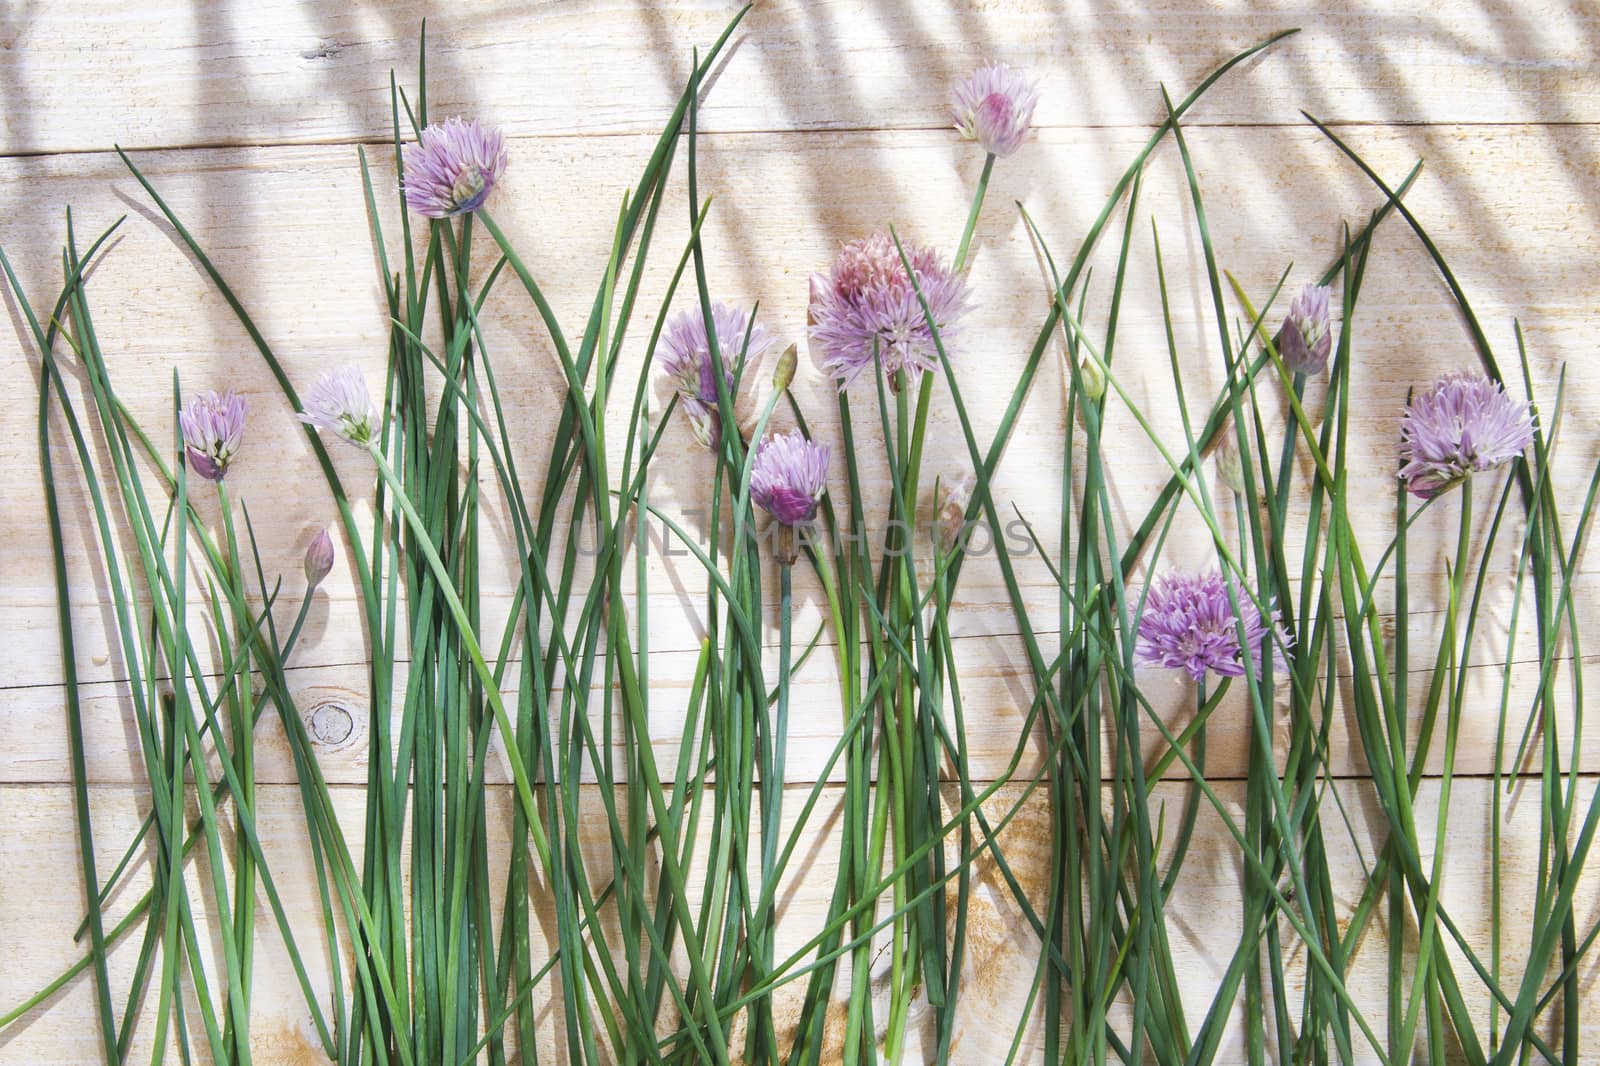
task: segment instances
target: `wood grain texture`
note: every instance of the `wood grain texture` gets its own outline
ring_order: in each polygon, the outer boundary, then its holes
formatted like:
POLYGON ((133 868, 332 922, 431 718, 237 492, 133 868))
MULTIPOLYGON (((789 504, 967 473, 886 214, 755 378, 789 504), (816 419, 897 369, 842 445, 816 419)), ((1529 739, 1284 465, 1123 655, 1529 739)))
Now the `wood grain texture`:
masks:
MULTIPOLYGON (((1019 640, 970 637, 956 644, 972 779, 981 782, 1038 774, 1048 748, 1040 723, 1023 733, 1035 695, 1019 640)), ((290 694, 329 782, 359 785, 368 779, 367 671, 361 666, 298 667, 289 671, 290 694)), ((786 780, 791 783, 845 780, 842 761, 828 770, 843 728, 836 662, 825 649, 793 677, 786 780)), ((0 704, 0 735, 28 739, 0 750, 0 783, 29 784, 71 780, 61 690, 41 686, 11 691, 0 704)), ((121 683, 105 682, 86 685, 80 693, 90 780, 99 783, 144 783, 146 770, 133 721, 133 704, 121 683)), ((651 654, 650 734, 658 765, 676 766, 696 664, 694 653, 665 651, 651 654)), ((1207 725, 1206 773, 1210 780, 1243 779, 1248 771, 1252 728, 1249 701, 1242 689, 1228 693, 1207 725)), ((1181 675, 1153 670, 1138 675, 1151 712, 1177 734, 1195 714, 1194 689, 1181 675)), ((1487 711, 1466 716, 1454 769, 1461 775, 1492 775, 1500 718, 1487 711)), ((268 707, 256 735, 257 781, 283 783, 295 781, 291 751, 277 709, 268 707)), ((1540 667, 1535 659, 1522 659, 1510 667, 1509 749, 1499 759, 1507 773, 1539 685, 1540 667)), ((1353 709, 1336 712, 1330 732, 1327 772, 1343 778, 1368 774, 1353 709)), ((1502 665, 1470 666, 1464 696, 1468 708, 1496 707, 1508 672, 1502 665)), ((1568 759, 1574 737, 1570 670, 1564 662, 1554 674, 1560 751, 1568 759)), ((1600 741, 1589 727, 1578 734, 1580 766, 1600 766, 1600 741)), ((489 779, 509 784, 509 767, 497 734, 490 741, 489 779)), ((1144 722, 1146 761, 1151 764, 1168 750, 1154 722, 1144 722)), ((1286 696, 1274 718, 1280 760, 1290 738, 1286 696)), ((1420 736, 1423 708, 1419 694, 1408 717, 1410 740, 1420 736)), ((613 714, 619 781, 627 778, 621 759, 622 716, 613 714)), ((1425 695, 1432 671, 1412 670, 1410 690, 1425 695)), ((1444 753, 1436 743, 1425 765, 1430 773, 1440 773, 1444 753)), ((1537 770, 1542 745, 1532 744, 1522 768, 1537 770)), ((1114 723, 1106 723, 1105 754, 1109 764, 1114 748, 1114 723)), ((1168 778, 1187 781, 1187 771, 1176 761, 1166 771, 1168 778)), ((766 668, 776 678, 777 651, 769 649, 766 668)), ((1600 656, 1585 657, 1585 673, 1592 675, 1600 656)), ((557 702, 550 707, 552 730, 560 723, 557 702)), ((403 674, 395 679, 396 707, 405 681, 403 674)), ((584 781, 594 781, 593 765, 584 765, 584 781)), ((953 781, 956 771, 947 761, 941 771, 953 781)), ((595 687, 590 706, 598 709, 601 691, 595 687)), ((1348 694, 1346 679, 1340 679, 1341 705, 1348 694)))
MULTIPOLYGON (((997 169, 975 246, 974 309, 959 340, 958 376, 981 441, 993 431, 1046 308, 1047 276, 1012 202, 1025 203, 1058 260, 1069 257, 1162 110, 1158 85, 1184 92, 1227 56, 1283 28, 1302 31, 1236 71, 1193 114, 1189 136, 1220 261, 1259 303, 1286 269, 1291 287, 1321 271, 1382 198, 1299 113, 1326 118, 1391 182, 1426 162, 1407 202, 1441 246, 1508 368, 1519 318, 1547 426, 1562 365, 1570 364, 1556 474, 1572 509, 1600 452, 1592 359, 1600 325, 1600 11, 1567 0, 1230 4, 1224 0, 913 3, 908 0, 776 0, 753 9, 714 78, 701 118, 701 186, 716 196, 705 238, 715 296, 750 305, 777 335, 803 343, 807 280, 844 241, 893 223, 909 239, 953 246, 982 157, 947 129, 948 85, 984 57, 1026 66, 1041 80, 1040 131, 997 169)), ((460 5, 76 0, 8 5, 0 13, 0 244, 37 303, 58 286, 65 205, 82 234, 129 216, 89 285, 113 375, 132 412, 159 436, 170 432, 172 368, 188 388, 234 385, 253 405, 248 441, 229 482, 252 509, 268 570, 285 574, 285 615, 299 604, 301 552, 332 512, 292 412, 228 311, 108 147, 126 145, 229 277, 297 383, 352 359, 378 379, 387 337, 355 147, 369 147, 386 231, 396 232, 387 74, 415 81, 415 30, 429 16, 429 108, 500 123, 511 136, 511 167, 491 206, 569 324, 588 311, 619 203, 680 91, 692 44, 707 44, 738 6, 721 0, 598 0, 460 5)), ((147 806, 82 485, 64 470, 41 474, 34 431, 39 368, 12 300, 0 343, 0 936, 0 1011, 73 961, 80 901, 50 553, 39 501, 44 475, 63 493, 95 820, 103 865, 113 861, 147 806)), ((1380 231, 1355 321, 1354 520, 1370 562, 1393 531, 1393 446, 1406 390, 1474 359, 1462 319, 1414 236, 1395 218, 1380 231)), ((1159 230, 1190 405, 1208 405, 1223 377, 1198 240, 1177 153, 1166 144, 1144 175, 1116 373, 1171 447, 1182 447, 1159 310, 1151 228, 1159 230)), ((358 844, 367 757, 365 649, 345 550, 317 599, 290 680, 352 842, 358 844)), ((1032 692, 1000 572, 991 555, 972 560, 955 603, 975 779, 1038 771, 1040 744, 1019 734, 1032 692)), ((957 1045, 961 1062, 1003 1061, 1039 956, 1035 939, 995 871, 983 863, 957 1045)), ((1202 1018, 1238 935, 1239 847, 1207 809, 1170 916, 1192 1026, 1202 1018)), ((1489 843, 1495 717, 1466 716, 1451 808, 1444 903, 1476 946, 1491 938, 1489 843)), ((674 758, 698 642, 704 575, 651 540, 652 738, 659 758, 674 758)), ((506 285, 484 315, 525 478, 541 478, 559 377, 533 308, 506 285)), ((994 486, 1056 552, 1063 474, 1063 365, 1054 340, 994 486)), ((1514 547, 1502 540, 1487 563, 1494 575, 1468 686, 1469 706, 1493 707, 1509 666, 1513 707, 1527 707, 1537 676, 1530 620, 1512 626, 1514 547)), ((263 838, 289 905, 315 942, 317 906, 281 726, 269 715, 259 732, 263 838)), ((81 978, 0 1039, 0 1064, 96 1061, 92 988, 81 978)), ((1335 718, 1328 768, 1352 813, 1353 832, 1329 835, 1345 911, 1383 834, 1349 715, 1335 718)), ((819 778, 840 729, 833 659, 826 641, 796 680, 789 773, 793 791, 819 778)), ((322 1062, 275 933, 261 933, 258 1062, 322 1062)), ((1414 667, 1437 638, 1455 512, 1441 506, 1415 527, 1411 542, 1414 667)), ((1534 904, 1538 803, 1524 785, 1500 806, 1504 929, 1526 929, 1534 904)), ((814 933, 833 877, 829 814, 838 803, 835 772, 785 906, 779 951, 814 933)), ((1140 517, 1169 473, 1122 403, 1114 403, 1108 429, 1120 521, 1140 517)), ((690 213, 680 173, 668 201, 622 371, 635 375, 690 213)), ((711 468, 683 425, 671 427, 650 498, 692 522, 711 468)), ((1213 718, 1207 766, 1237 816, 1249 741, 1242 700, 1232 699, 1213 718)), ((1031 893, 1048 888, 1048 813, 1034 799, 1001 838, 1009 861, 1031 893)), ((509 606, 510 532, 493 499, 485 516, 486 631, 497 636, 509 606)), ((1362 947, 1350 989, 1382 1032, 1385 930, 1375 927, 1362 947)), ((1057 595, 1042 559, 1024 553, 1018 567, 1031 626, 1052 643, 1057 595)), ((969 465, 952 406, 941 395, 933 414, 928 470, 953 475, 969 465)), ((831 388, 803 359, 797 394, 819 434, 838 443, 831 388)), ((1156 714, 1175 726, 1192 713, 1187 685, 1154 673, 1142 679, 1156 714)), ((1103 331, 1116 247, 1095 249, 1088 328, 1103 331)), ((1162 561, 1141 560, 1133 576, 1206 558, 1205 535, 1181 526, 1162 561)), ((1575 584, 1581 628, 1597 633, 1596 567, 1583 554, 1575 584)), ((796 575, 796 633, 820 624, 815 584, 796 575)), ((511 798, 492 786, 491 845, 503 863, 511 798)), ((1584 1046, 1594 1045, 1600 985, 1586 964, 1584 1046)), ((1600 890, 1590 876, 1579 891, 1579 928, 1600 918, 1600 890)), ((370 484, 363 458, 342 448, 335 461, 349 484, 370 484)), ((1581 731, 1579 765, 1600 773, 1600 732, 1581 731)), ((594 871, 606 863, 600 817, 584 829, 594 871)), ((542 1050, 555 1045, 559 1004, 540 1012, 542 1050)), ((1185 794, 1176 770, 1155 794, 1174 811, 1185 794)), ((1433 824, 1438 784, 1424 782, 1418 824, 1433 824)), ((1516 974, 1527 945, 1505 942, 1504 973, 1516 974)), ((1559 729, 1565 747, 1577 734, 1570 695, 1559 729)), ((1383 580, 1380 607, 1392 634, 1392 580, 1383 580)), ((1487 1012, 1482 986, 1466 979, 1468 1003, 1487 1012)), ((991 813, 1015 803, 1019 786, 1005 787, 991 813)), ((126 947, 112 956, 116 976, 133 966, 126 947)), ((1476 493, 1480 532, 1494 499, 1476 493)), ((1233 1035, 1218 1061, 1243 1061, 1233 1035)))
MULTIPOLYGON (((30 862, 0 864, 0 937, 14 948, 0 974, 0 1002, 15 1002, 45 984, 80 954, 70 937, 80 917, 78 888, 63 881, 76 864, 71 792, 64 786, 0 786, 8 825, 31 840, 30 862)), ((1004 1062, 1028 998, 1037 959, 1034 935, 991 859, 976 861, 955 1062, 1004 1062)), ((1238 846, 1222 816, 1204 804, 1178 889, 1171 899, 1168 931, 1191 1031, 1201 1025, 1240 934, 1239 894, 1243 869, 1238 846)), ((1496 811, 1489 781, 1459 780, 1452 795, 1441 905, 1480 951, 1496 921, 1490 872, 1482 863, 1496 811)), ((253 1044, 263 1062, 289 1064, 325 1062, 282 943, 269 925, 258 934, 253 1044)), ((813 814, 807 843, 797 854, 780 899, 778 958, 787 958, 822 928, 836 869, 837 843, 830 827, 841 801, 838 788, 829 785, 813 814)), ((0 1062, 76 1065, 97 1062, 91 982, 85 974, 0 1037, 0 1062)), ((1516 792, 1501 803, 1502 982, 1513 988, 1529 950, 1511 931, 1528 928, 1535 880, 1538 810, 1531 798, 1516 792)), ((295 789, 269 785, 259 800, 262 845, 292 914, 316 915, 318 907, 295 789)), ((984 807, 992 822, 1017 812, 998 838, 1012 871, 1037 906, 1050 879, 1049 814, 1041 792, 1023 800, 1021 784, 1003 787, 984 807)), ((1375 919, 1354 956, 1346 987, 1376 1033, 1385 1032, 1386 928, 1375 919)), ((97 830, 105 835, 100 858, 113 863, 149 805, 144 792, 118 785, 94 789, 97 830)), ((1354 908, 1373 857, 1371 847, 1330 826, 1327 838, 1340 910, 1354 908)), ((508 788, 493 787, 490 796, 490 862, 504 863, 513 799, 508 788)), ((1354 826, 1364 836, 1383 822, 1368 785, 1349 781, 1340 787, 1354 826)), ((554 1052, 561 1026, 559 998, 543 987, 537 995, 541 1061, 554 1052)), ((299 939, 315 989, 327 994, 326 947, 312 919, 299 939)), ((363 796, 359 788, 335 788, 334 801, 359 860, 363 796)), ((1451 958, 1468 1004, 1486 1014, 1489 996, 1453 946, 1451 958)), ((592 875, 602 878, 609 854, 599 816, 581 845, 592 875)), ((1581 1028, 1585 1045, 1599 1037, 1600 983, 1585 982, 1581 1028)), ((1600 882, 1590 877, 1580 887, 1575 908, 1581 929, 1600 919, 1600 882)), ((1235 829, 1243 824, 1244 786, 1223 782, 1217 793, 1235 829)), ((149 884, 142 866, 116 898, 108 916, 121 917, 149 884)), ((924 1006, 914 1012, 907 1061, 920 1061, 931 1015, 924 1006)), ((1415 806, 1419 825, 1432 826, 1437 814, 1437 783, 1426 782, 1415 806)), ((138 952, 125 945, 110 953, 112 980, 125 984, 138 952)), ((1021 1043, 1021 1061, 1036 1061, 1042 1037, 1036 1009, 1021 1043)), ((152 1032, 147 1017, 134 1034, 132 1061, 147 1059, 152 1032)), ((1155 789, 1152 802, 1177 810, 1185 790, 1168 783, 1155 789)), ((778 1020, 795 1010, 804 983, 783 985, 778 1020)), ((1287 960, 1294 996, 1302 995, 1305 960, 1298 952, 1287 960)), ((1243 1062, 1245 1050, 1236 1035, 1224 1041, 1217 1062, 1243 1062)), ((785 825, 791 825, 804 790, 790 789, 785 825)), ((1597 782, 1586 777, 1576 793, 1586 804, 1597 782)), ((1424 830, 1421 858, 1432 859, 1432 836, 1424 830)))
MULTIPOLYGON (((1299 107, 1338 122, 1593 122, 1600 118, 1600 16, 1588 5, 1552 0, 1438 3, 1366 0, 1336 7, 1300 0, 1241 5, 1219 0, 1171 0, 1148 6, 1092 0, 1001 0, 935 5, 899 0, 782 0, 754 7, 705 113, 705 130, 724 131, 946 127, 948 85, 986 57, 1036 69, 1046 90, 1037 117, 1046 126, 1145 125, 1162 117, 1158 83, 1182 93, 1228 57, 1282 30, 1301 29, 1276 58, 1216 94, 1197 121, 1248 124, 1297 122, 1299 107)), ((521 136, 641 132, 660 127, 687 76, 692 45, 710 43, 741 5, 729 0, 505 0, 443 8, 419 0, 367 5, 158 0, 131 6, 112 0, 66 2, 10 5, 0 20, 6 114, 0 124, 0 153, 9 154, 196 145, 384 140, 390 130, 389 70, 414 84, 418 26, 430 17, 430 101, 437 114, 473 112, 521 136), (94 87, 96 108, 74 106, 84 87, 94 87)))

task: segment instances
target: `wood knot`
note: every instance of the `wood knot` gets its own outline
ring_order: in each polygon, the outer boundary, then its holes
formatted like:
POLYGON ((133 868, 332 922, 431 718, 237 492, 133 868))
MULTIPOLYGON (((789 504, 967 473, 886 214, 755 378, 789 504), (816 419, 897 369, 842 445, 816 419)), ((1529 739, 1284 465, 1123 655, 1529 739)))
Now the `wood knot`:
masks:
POLYGON ((308 731, 315 742, 329 746, 337 746, 348 740, 355 730, 354 718, 348 709, 337 703, 324 703, 316 708, 309 716, 307 721, 308 731))
POLYGON ((332 38, 322 38, 315 47, 304 50, 300 54, 301 58, 308 61, 329 60, 336 58, 345 48, 344 43, 332 38))

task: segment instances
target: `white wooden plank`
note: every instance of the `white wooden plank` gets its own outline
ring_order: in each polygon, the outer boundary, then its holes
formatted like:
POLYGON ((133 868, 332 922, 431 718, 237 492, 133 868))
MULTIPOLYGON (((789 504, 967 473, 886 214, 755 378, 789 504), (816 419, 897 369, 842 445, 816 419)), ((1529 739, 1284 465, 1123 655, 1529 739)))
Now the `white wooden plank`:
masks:
MULTIPOLYGON (((70 790, 64 786, 8 786, 0 790, 10 829, 0 840, 0 933, 13 950, 0 973, 0 1003, 7 1007, 31 994, 80 955, 69 937, 81 911, 70 790)), ((1531 794, 1515 794, 1501 808, 1501 910, 1496 916, 1486 856, 1494 810, 1489 782, 1462 778, 1455 783, 1447 829, 1452 848, 1444 867, 1441 902, 1480 957, 1488 958, 1491 929, 1500 926, 1502 983, 1513 990, 1525 963, 1533 909, 1539 809, 1531 794)), ((962 1062, 1003 1061, 1028 997, 1038 953, 1033 934, 990 859, 976 863, 967 960, 957 1024, 962 1062)), ((1202 1020, 1238 941, 1242 867, 1237 846, 1218 814, 1204 807, 1179 886, 1168 905, 1168 933, 1191 1032, 1202 1020)), ((276 934, 265 929, 259 934, 252 1019, 264 1062, 319 1062, 314 1032, 276 934)), ((315 891, 294 790, 268 786, 261 801, 262 837, 292 913, 304 916, 303 946, 316 987, 327 995, 326 957, 314 931, 315 891)), ((84 975, 8 1032, 0 1057, 9 1062, 86 1063, 97 1060, 92 983, 84 975)), ((796 854, 791 891, 782 895, 778 953, 793 952, 820 929, 835 875, 830 833, 821 830, 816 847, 796 854)), ((1360 840, 1359 848, 1333 819, 1326 834, 1340 915, 1354 908, 1382 821, 1365 786, 1348 783, 1340 787, 1360 840)), ((1049 811, 1038 792, 999 837, 1008 863, 1035 907, 1042 905, 1049 881, 1049 811)), ((1347 980, 1347 988, 1376 1033, 1385 1032, 1386 932, 1380 919, 1363 939, 1347 980)), ((104 786, 93 792, 99 854, 108 864, 145 807, 141 792, 104 786)), ((509 790, 494 788, 491 805, 491 862, 503 864, 510 810, 509 790)), ((1451 958, 1467 1003, 1487 1023, 1488 995, 1453 946, 1451 958)), ((1425 783, 1415 811, 1424 831, 1423 860, 1430 863, 1438 796, 1436 782, 1425 783)), ((337 788, 335 802, 359 855, 361 790, 337 788)), ((538 995, 541 1055, 551 1050, 561 1017, 547 986, 538 995)), ((1600 891, 1590 875, 1581 881, 1575 909, 1580 929, 1600 915, 1600 891)), ((602 821, 585 824, 585 855, 596 877, 607 858, 602 821)), ((1580 1031, 1585 1047, 1600 1039, 1593 1017, 1600 986, 1583 984, 1580 1031)), ((1217 1062, 1244 1062, 1239 1002, 1217 1062)), ((1236 824, 1243 821, 1243 787, 1225 782, 1217 790, 1236 824)), ((113 981, 125 983, 137 949, 126 945, 112 952, 113 981)), ((930 1016, 920 1008, 914 1013, 908 1057, 915 1061, 930 1033, 920 1025, 930 1016)), ((112 907, 112 915, 124 914, 149 876, 142 867, 112 907)), ((996 820, 1016 804, 1021 790, 1008 787, 991 799, 986 811, 996 820)), ((134 1059, 147 1058, 152 1031, 148 1010, 134 1037, 134 1059)), ((1290 953, 1291 997, 1303 987, 1304 954, 1290 953)), ((803 985, 784 986, 779 1018, 791 1017, 803 985)), ((1175 812, 1183 791, 1162 785, 1152 798, 1175 812)), ((838 803, 831 789, 813 816, 819 831, 838 803)), ((1037 1055, 1041 1038, 1037 1009, 1022 1054, 1037 1055)), ((1577 794, 1581 805, 1590 801, 1595 779, 1585 779, 1577 794)), ((790 820, 799 802, 785 807, 790 820)))
MULTIPOLYGON (((973 638, 955 642, 969 754, 968 774, 973 780, 1028 779, 1039 773, 1047 747, 1039 719, 1025 737, 1023 730, 1035 695, 1022 648, 1014 638, 973 638)), ((355 785, 367 781, 370 760, 369 681, 365 666, 298 667, 289 672, 294 709, 312 739, 322 772, 330 782, 355 785)), ((1504 725, 1498 712, 1506 677, 1504 666, 1478 665, 1468 669, 1456 771, 1464 774, 1491 775, 1497 762, 1509 774, 1539 685, 1540 664, 1525 656, 1512 667, 1504 725)), ((38 686, 10 691, 0 703, 0 734, 14 739, 0 750, 0 783, 25 784, 68 781, 71 776, 65 697, 59 686, 38 686)), ((836 661, 831 651, 823 648, 793 677, 786 777, 788 784, 845 779, 842 760, 828 769, 843 728, 836 661)), ((89 780, 99 783, 143 783, 145 771, 131 698, 121 682, 84 685, 80 693, 89 780)), ((682 746, 696 658, 691 652, 653 652, 650 662, 650 735, 658 766, 675 766, 682 746)), ((1243 688, 1236 686, 1208 721, 1205 771, 1212 781, 1245 777, 1251 757, 1252 713, 1243 688)), ((1368 774, 1346 673, 1341 673, 1328 744, 1326 772, 1343 778, 1368 774)), ((1136 675, 1150 708, 1176 736, 1190 723, 1195 710, 1195 687, 1180 673, 1146 669, 1136 675)), ((1574 731, 1571 663, 1561 662, 1553 674, 1556 713, 1552 721, 1565 761, 1577 736, 1580 767, 1600 767, 1600 742, 1593 729, 1574 731)), ((266 783, 293 783, 297 776, 278 710, 269 706, 255 734, 256 780, 266 783)), ((1421 732, 1432 661, 1432 649, 1414 661, 1406 733, 1413 749, 1421 732)), ((1158 729, 1144 711, 1139 714, 1147 767, 1169 750, 1158 729)), ((1281 762, 1291 729, 1286 691, 1273 717, 1275 744, 1281 762)), ((497 732, 491 740, 489 780, 510 783, 509 767, 497 732)), ((1425 768, 1435 775, 1443 769, 1443 709, 1425 768)), ((587 706, 597 737, 602 733, 602 694, 597 685, 587 706)), ((398 736, 404 666, 395 681, 393 734, 398 736)), ((1115 723, 1107 721, 1104 753, 1108 766, 1115 757, 1115 723)), ((558 729, 563 692, 558 689, 548 714, 552 730, 558 729)), ((1536 770, 1542 747, 1535 742, 1519 769, 1536 770)), ((614 750, 621 755, 622 714, 613 709, 614 750)), ((1182 761, 1172 761, 1166 776, 1188 780, 1182 761)), ((769 684, 776 684, 776 651, 768 649, 769 684)), ((1584 674, 1592 680, 1600 658, 1585 659, 1584 674)), ((585 761, 582 780, 595 781, 594 767, 585 761)), ((948 702, 943 714, 947 729, 955 729, 948 702)), ((946 761, 942 772, 954 779, 953 765, 946 761)), ((504 698, 514 700, 515 688, 508 685, 504 698)), ((619 762, 618 781, 628 776, 619 762)))
MULTIPOLYGON (((1023 0, 979 5, 786 0, 753 9, 706 102, 702 128, 716 131, 945 127, 948 87, 985 58, 1028 67, 1042 81, 1041 125, 1143 125, 1163 117, 1158 85, 1185 92, 1225 59, 1272 34, 1298 27, 1301 32, 1215 90, 1198 121, 1249 124, 1296 122, 1301 107, 1340 122, 1594 122, 1600 115, 1600 85, 1594 62, 1600 30, 1593 10, 1560 2, 1325 5, 1291 0, 1241 6, 1218 0, 1175 0, 1141 7, 1023 0)), ((77 0, 18 9, 0 22, 7 110, 0 128, 0 154, 134 147, 384 139, 390 131, 389 70, 414 83, 418 28, 430 16, 430 106, 434 115, 474 112, 518 135, 652 131, 665 121, 688 74, 691 48, 708 46, 740 5, 729 0, 590 0, 532 5, 500 2, 441 10, 415 0, 372 7, 162 0, 130 7, 111 0, 77 0)))

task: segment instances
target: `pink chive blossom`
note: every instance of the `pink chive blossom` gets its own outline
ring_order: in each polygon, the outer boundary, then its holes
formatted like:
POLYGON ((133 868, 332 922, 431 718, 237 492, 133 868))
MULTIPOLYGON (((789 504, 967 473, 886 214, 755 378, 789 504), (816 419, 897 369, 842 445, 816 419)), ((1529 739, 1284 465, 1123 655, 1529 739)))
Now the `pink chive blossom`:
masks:
MULTIPOLYGON (((717 448, 720 440, 720 421, 717 383, 709 348, 704 313, 698 307, 676 313, 669 319, 662 334, 660 359, 665 378, 676 391, 698 442, 711 449, 717 448)), ((774 339, 762 325, 754 324, 743 310, 720 303, 712 305, 712 318, 719 354, 724 370, 725 386, 731 395, 734 382, 733 369, 738 365, 742 351, 746 360, 757 359, 770 348, 774 339)))
POLYGON ((955 86, 951 95, 951 106, 955 127, 966 139, 978 141, 989 154, 1000 157, 1010 156, 1018 149, 1028 129, 1038 98, 1036 86, 1025 79, 1022 73, 1003 63, 991 63, 979 67, 967 78, 955 86))
POLYGON ((929 321, 930 314, 947 352, 968 300, 965 275, 954 271, 929 247, 903 246, 928 309, 926 314, 892 237, 882 232, 844 245, 827 277, 814 273, 810 283, 810 334, 825 369, 845 388, 878 359, 892 381, 897 370, 914 380, 940 364, 929 321))
POLYGON ((1399 474, 1413 495, 1426 500, 1470 477, 1474 472, 1486 471, 1514 459, 1533 441, 1533 416, 1529 405, 1508 395, 1501 386, 1480 372, 1462 371, 1442 376, 1430 389, 1412 398, 1403 415, 1399 456, 1403 464, 1399 474))
POLYGON ((331 572, 335 558, 335 553, 332 539, 327 529, 322 529, 316 534, 306 552, 304 559, 304 571, 309 589, 318 586, 331 572))
MULTIPOLYGON (((1149 586, 1137 627, 1136 658, 1141 665, 1184 670, 1199 683, 1208 670, 1221 676, 1238 677, 1246 673, 1239 649, 1239 628, 1223 576, 1214 570, 1204 573, 1170 572, 1156 578, 1149 586)), ((1243 589, 1238 590, 1237 599, 1249 653, 1256 672, 1260 672, 1264 647, 1270 656, 1273 637, 1288 644, 1275 615, 1270 628, 1243 589)))
POLYGON ((1286 367, 1293 373, 1311 375, 1319 373, 1326 367, 1332 350, 1333 337, 1330 325, 1329 303, 1331 292, 1329 286, 1307 283, 1292 301, 1276 342, 1276 347, 1286 367))
POLYGON ((364 448, 377 440, 381 420, 377 409, 370 398, 365 378, 357 366, 347 365, 322 374, 303 399, 304 412, 297 416, 301 422, 336 434, 353 445, 364 448))
POLYGON ((780 523, 789 527, 802 527, 814 520, 825 488, 830 454, 829 446, 808 440, 800 429, 796 428, 786 435, 773 434, 758 446, 753 462, 750 479, 750 498, 780 523))
POLYGON ((230 389, 223 393, 208 390, 195 395, 179 413, 179 424, 185 443, 185 450, 191 469, 206 480, 221 482, 231 460, 241 444, 247 409, 246 400, 230 389))
POLYGON ((475 211, 481 207, 506 166, 507 155, 500 129, 482 127, 477 120, 467 121, 452 116, 441 124, 431 124, 423 130, 417 142, 406 145, 402 151, 403 174, 402 185, 407 205, 414 211, 429 218, 441 219, 475 211))

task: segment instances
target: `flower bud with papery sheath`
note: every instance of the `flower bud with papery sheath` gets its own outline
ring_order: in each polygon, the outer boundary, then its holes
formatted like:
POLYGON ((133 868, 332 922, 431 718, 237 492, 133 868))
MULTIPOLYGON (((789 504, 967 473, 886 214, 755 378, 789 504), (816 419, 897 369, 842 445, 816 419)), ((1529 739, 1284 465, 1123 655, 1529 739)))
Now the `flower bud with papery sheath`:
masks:
POLYGON ((1330 288, 1322 285, 1307 284, 1292 301, 1276 342, 1279 354, 1287 368, 1293 373, 1311 375, 1319 373, 1326 367, 1331 354, 1333 341, 1329 310, 1330 288))
POLYGON ((304 570, 309 589, 318 586, 331 572, 335 558, 334 548, 331 536, 327 530, 319 530, 305 553, 304 570))

